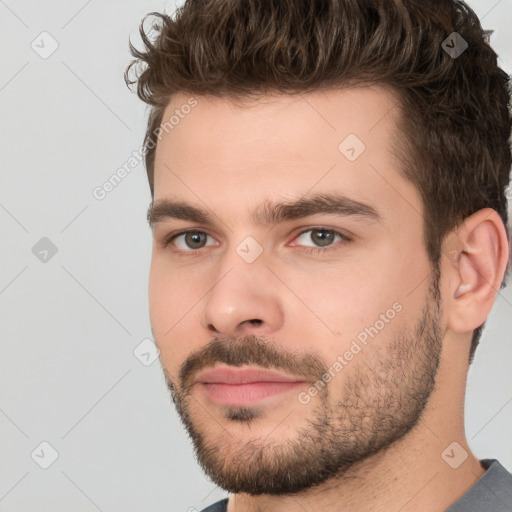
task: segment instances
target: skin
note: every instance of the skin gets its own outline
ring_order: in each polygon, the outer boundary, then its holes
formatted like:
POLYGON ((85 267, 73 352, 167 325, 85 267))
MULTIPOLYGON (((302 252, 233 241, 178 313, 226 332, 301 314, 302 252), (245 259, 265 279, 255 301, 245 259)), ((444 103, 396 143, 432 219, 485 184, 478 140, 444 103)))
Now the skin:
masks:
MULTIPOLYGON (((196 95, 197 106, 157 143, 154 200, 174 199, 207 209, 216 218, 213 226, 167 217, 153 224, 154 241, 149 290, 151 324, 165 374, 182 419, 210 447, 220 447, 216 460, 247 472, 248 461, 237 464, 242 453, 265 453, 269 463, 273 453, 295 442, 307 442, 298 433, 310 428, 322 408, 336 415, 332 425, 340 434, 340 442, 347 450, 358 441, 357 412, 363 410, 370 424, 359 438, 362 442, 382 424, 383 436, 406 419, 408 404, 419 421, 387 446, 343 467, 339 475, 292 494, 267 494, 232 493, 227 511, 340 511, 395 511, 443 512, 469 489, 485 471, 469 448, 464 431, 464 400, 472 331, 484 322, 493 306, 509 257, 506 229, 495 210, 479 210, 445 238, 440 266, 440 304, 436 315, 431 289, 433 273, 423 242, 423 207, 418 190, 399 173, 399 164, 390 149, 397 132, 398 103, 392 93, 378 86, 288 96, 275 94, 241 107, 229 100, 196 95), (185 362, 217 341, 234 350, 264 340, 291 361, 309 354, 328 367, 350 348, 351 341, 397 303, 403 308, 328 384, 329 393, 313 396, 307 405, 299 402, 297 390, 267 399, 252 410, 253 416, 245 421, 208 399, 196 385, 184 392, 179 375, 185 362), (250 213, 266 201, 287 202, 310 194, 338 192, 372 206, 381 217, 379 221, 324 213, 271 225, 256 224, 250 213), (320 227, 350 235, 352 241, 335 240, 328 252, 307 253, 312 239, 300 233, 320 227), (165 248, 162 241, 169 235, 192 227, 209 235, 207 245, 191 256, 174 251, 189 251, 183 236, 165 248), (356 134, 367 149, 352 163, 337 148, 348 134, 356 134), (252 264, 243 260, 235 248, 250 235, 263 249, 252 264), (429 398, 424 404, 405 401, 398 407, 394 396, 409 397, 413 384, 429 398), (454 441, 459 445, 448 455, 466 459, 454 470, 441 456, 454 441), (420 337, 415 330, 427 309, 431 336, 420 337), (399 350, 416 342, 416 348, 398 365, 399 350), (351 390, 356 382, 365 383, 356 404, 351 390), (386 408, 396 422, 379 423, 386 408), (384 390, 384 408, 373 400, 384 390), (427 372, 435 374, 435 385, 428 386, 427 372)), ((170 101, 164 119, 188 101, 188 95, 178 94, 170 101)), ((309 390, 312 379, 301 390, 309 390)))

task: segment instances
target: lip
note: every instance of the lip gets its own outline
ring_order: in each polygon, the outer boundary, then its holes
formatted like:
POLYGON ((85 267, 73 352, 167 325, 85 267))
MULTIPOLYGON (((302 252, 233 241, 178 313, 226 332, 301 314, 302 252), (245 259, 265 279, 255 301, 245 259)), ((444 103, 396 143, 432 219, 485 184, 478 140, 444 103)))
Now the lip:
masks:
POLYGON ((223 367, 221 368, 214 368, 202 371, 196 378, 197 382, 205 384, 246 384, 260 382, 279 382, 283 383, 290 382, 305 382, 301 379, 265 369, 247 368, 241 368, 223 367))
POLYGON ((210 401, 219 405, 230 406, 251 406, 268 398, 276 396, 304 385, 305 381, 303 379, 264 369, 246 368, 228 368, 224 367, 205 370, 197 376, 196 382, 210 401))

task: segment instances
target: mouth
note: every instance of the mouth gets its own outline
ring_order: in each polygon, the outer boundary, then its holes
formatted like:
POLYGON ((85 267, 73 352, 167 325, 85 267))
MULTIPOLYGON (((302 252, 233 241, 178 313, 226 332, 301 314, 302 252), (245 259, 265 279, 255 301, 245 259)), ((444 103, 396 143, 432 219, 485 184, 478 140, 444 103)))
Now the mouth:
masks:
POLYGON ((203 371, 196 377, 196 383, 208 399, 217 405, 230 406, 247 406, 254 405, 268 398, 283 394, 292 390, 296 390, 308 383, 304 379, 269 370, 252 368, 217 367, 203 371))

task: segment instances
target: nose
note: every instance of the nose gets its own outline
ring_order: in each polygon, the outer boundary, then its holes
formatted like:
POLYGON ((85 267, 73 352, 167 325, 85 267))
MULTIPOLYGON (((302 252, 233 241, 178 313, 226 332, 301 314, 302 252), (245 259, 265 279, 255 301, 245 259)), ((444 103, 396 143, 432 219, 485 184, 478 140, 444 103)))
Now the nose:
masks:
POLYGON ((283 310, 278 288, 279 282, 266 266, 265 259, 262 255, 255 262, 246 263, 233 250, 231 255, 225 255, 223 262, 219 266, 217 276, 203 305, 201 323, 212 334, 221 334, 234 337, 251 334, 265 336, 277 331, 283 325, 283 310))

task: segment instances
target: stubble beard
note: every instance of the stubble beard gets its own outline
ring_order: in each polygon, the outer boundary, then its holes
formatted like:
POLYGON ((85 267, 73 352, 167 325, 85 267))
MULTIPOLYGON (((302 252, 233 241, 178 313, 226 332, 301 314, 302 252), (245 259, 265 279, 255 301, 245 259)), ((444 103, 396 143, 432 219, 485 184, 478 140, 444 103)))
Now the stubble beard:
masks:
MULTIPOLYGON (((281 495, 297 493, 334 479, 342 478, 354 465, 382 452, 411 432, 421 418, 434 387, 440 357, 442 341, 439 327, 440 309, 439 289, 436 280, 432 283, 425 306, 419 319, 413 329, 406 329, 387 344, 380 342, 377 336, 358 356, 358 363, 343 370, 352 372, 344 379, 342 399, 333 404, 330 387, 336 386, 336 377, 307 406, 299 404, 306 411, 301 426, 297 428, 293 437, 276 441, 276 436, 249 440, 220 428, 202 408, 195 406, 191 391, 190 378, 197 369, 219 362, 236 366, 255 364, 268 368, 285 369, 291 373, 300 374, 299 370, 320 376, 327 368, 323 362, 310 355, 298 361, 290 354, 276 353, 274 348, 260 338, 251 336, 237 339, 215 340, 183 365, 179 378, 180 387, 166 373, 166 380, 179 415, 193 443, 198 461, 207 475, 219 486, 232 493, 281 495), (196 412, 202 415, 200 420, 193 417, 196 412)), ((225 420, 247 427, 265 418, 260 408, 254 407, 222 407, 225 420)))

